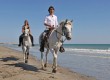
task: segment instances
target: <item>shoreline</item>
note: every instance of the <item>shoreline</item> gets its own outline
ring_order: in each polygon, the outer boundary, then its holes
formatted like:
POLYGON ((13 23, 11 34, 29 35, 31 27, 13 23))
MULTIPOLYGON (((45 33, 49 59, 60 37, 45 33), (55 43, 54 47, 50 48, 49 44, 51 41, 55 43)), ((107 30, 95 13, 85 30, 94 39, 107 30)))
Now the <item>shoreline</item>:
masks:
POLYGON ((0 46, 0 80, 97 80, 93 77, 88 76, 78 73, 74 72, 69 69, 62 67, 61 68, 58 64, 58 68, 57 73, 52 73, 52 69, 51 66, 53 65, 49 64, 48 65, 48 66, 45 71, 40 69, 41 68, 41 64, 39 59, 38 61, 35 56, 31 55, 29 55, 29 60, 27 61, 29 61, 26 65, 23 61, 23 55, 21 51, 19 51, 12 49, 6 47, 0 46))

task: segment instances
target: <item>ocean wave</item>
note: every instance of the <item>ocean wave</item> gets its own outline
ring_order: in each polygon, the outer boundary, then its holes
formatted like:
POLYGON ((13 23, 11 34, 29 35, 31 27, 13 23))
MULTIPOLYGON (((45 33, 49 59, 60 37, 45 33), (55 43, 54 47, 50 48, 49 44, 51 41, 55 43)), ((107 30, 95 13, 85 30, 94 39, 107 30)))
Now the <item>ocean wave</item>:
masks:
POLYGON ((101 53, 110 54, 110 49, 86 49, 80 48, 82 49, 74 48, 65 48, 66 51, 72 51, 77 52, 81 52, 94 53, 101 53))

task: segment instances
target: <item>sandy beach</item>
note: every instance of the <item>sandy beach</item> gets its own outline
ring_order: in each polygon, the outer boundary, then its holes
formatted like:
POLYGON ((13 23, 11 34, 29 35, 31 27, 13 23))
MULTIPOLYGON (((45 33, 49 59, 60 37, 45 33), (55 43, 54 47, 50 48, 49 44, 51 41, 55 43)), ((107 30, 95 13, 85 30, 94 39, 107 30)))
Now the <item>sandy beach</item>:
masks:
POLYGON ((58 66, 58 70, 57 73, 52 73, 52 69, 51 66, 53 65, 49 64, 45 71, 40 69, 42 68, 41 67, 40 60, 37 60, 34 56, 30 55, 29 56, 29 62, 27 64, 23 62, 23 53, 19 51, 14 50, 4 47, 0 46, 0 80, 96 80, 95 78, 84 75, 74 72, 73 72, 66 68, 61 68, 63 67, 58 66))

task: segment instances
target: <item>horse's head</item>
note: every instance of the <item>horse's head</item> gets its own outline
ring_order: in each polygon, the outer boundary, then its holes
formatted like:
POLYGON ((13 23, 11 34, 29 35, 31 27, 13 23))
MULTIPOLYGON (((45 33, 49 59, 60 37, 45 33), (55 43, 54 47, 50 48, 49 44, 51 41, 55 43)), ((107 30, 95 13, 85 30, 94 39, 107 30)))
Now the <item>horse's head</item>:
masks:
POLYGON ((25 29, 24 32, 24 36, 28 36, 29 34, 29 29, 25 29))
POLYGON ((66 19, 65 21, 61 23, 62 25, 62 31, 67 40, 71 40, 72 36, 72 24, 73 20, 71 20, 71 21, 66 19))

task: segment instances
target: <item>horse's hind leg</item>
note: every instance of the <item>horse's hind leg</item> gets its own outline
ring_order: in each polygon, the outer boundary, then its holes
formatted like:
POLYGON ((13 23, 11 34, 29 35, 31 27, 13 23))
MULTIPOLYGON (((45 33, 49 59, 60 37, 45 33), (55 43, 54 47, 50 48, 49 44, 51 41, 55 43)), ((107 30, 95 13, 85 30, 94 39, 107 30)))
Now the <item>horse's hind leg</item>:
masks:
POLYGON ((49 54, 49 49, 47 49, 45 57, 46 57, 46 61, 44 65, 44 67, 47 67, 47 62, 48 64, 47 58, 48 52, 49 54))
POLYGON ((53 68, 52 72, 55 73, 56 73, 57 69, 57 51, 54 50, 52 51, 53 55, 53 64, 52 68, 53 68))

